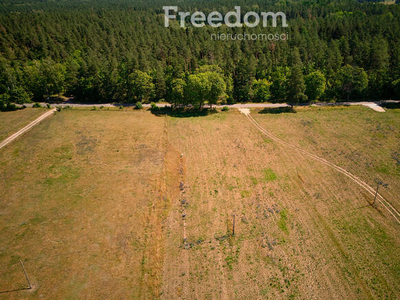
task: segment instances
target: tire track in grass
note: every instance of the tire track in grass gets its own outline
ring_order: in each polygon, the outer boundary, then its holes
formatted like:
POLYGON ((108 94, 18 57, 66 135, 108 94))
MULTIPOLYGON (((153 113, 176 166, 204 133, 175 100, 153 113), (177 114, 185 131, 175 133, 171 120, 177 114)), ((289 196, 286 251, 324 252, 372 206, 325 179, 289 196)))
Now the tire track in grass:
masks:
MULTIPOLYGON (((324 164, 333 168, 339 172, 345 175, 359 185, 371 195, 375 197, 376 192, 374 188, 373 188, 351 173, 340 167, 330 162, 325 159, 318 156, 302 149, 283 140, 275 136, 263 128, 250 114, 250 109, 242 109, 240 110, 257 129, 271 139, 295 150, 324 164)), ((377 199, 387 211, 391 214, 398 224, 400 224, 400 212, 387 200, 379 193, 377 195, 377 199)))
POLYGON ((35 126, 41 122, 46 118, 52 115, 56 112, 57 109, 53 109, 49 111, 48 111, 32 122, 17 132, 13 134, 1 142, 0 143, 0 149, 4 147, 9 144, 23 134, 28 131, 35 126))
POLYGON ((154 197, 149 204, 149 210, 146 219, 144 250, 142 258, 141 277, 138 299, 161 299, 163 292, 162 288, 163 280, 163 271, 164 265, 166 233, 165 224, 172 205, 172 201, 178 193, 178 176, 175 170, 179 164, 177 157, 176 151, 169 142, 168 135, 167 119, 165 117, 164 130, 157 146, 163 157, 161 174, 156 175, 153 190, 154 197))

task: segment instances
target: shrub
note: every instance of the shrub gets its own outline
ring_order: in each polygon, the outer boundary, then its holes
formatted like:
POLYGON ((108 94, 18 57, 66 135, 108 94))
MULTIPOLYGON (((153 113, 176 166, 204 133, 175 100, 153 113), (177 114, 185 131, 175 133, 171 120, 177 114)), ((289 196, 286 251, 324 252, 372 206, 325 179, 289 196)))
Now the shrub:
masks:
POLYGON ((143 106, 141 102, 136 102, 135 108, 138 109, 143 109, 143 106))
POLYGON ((32 107, 35 108, 41 108, 42 107, 39 103, 35 102, 32 107))
POLYGON ((0 109, 3 111, 13 111, 17 110, 17 106, 15 104, 11 103, 7 103, 6 105, 0 106, 0 109))
POLYGON ((51 107, 49 103, 46 104, 47 108, 49 108, 50 110, 51 107))
POLYGON ((222 111, 228 111, 231 109, 229 107, 225 106, 222 108, 222 111))
POLYGON ((154 111, 152 112, 157 111, 159 110, 159 108, 153 101, 151 104, 151 111, 154 111))

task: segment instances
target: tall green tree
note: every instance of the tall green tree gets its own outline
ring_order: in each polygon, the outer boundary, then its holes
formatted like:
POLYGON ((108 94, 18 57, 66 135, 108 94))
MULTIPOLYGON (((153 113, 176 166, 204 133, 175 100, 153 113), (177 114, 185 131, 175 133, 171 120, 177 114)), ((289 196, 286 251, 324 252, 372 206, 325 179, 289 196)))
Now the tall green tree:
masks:
POLYGON ((246 58, 242 58, 239 62, 235 69, 233 77, 233 96, 236 102, 245 102, 249 101, 250 97, 251 86, 254 75, 253 71, 252 66, 246 58))
POLYGON ((358 98, 362 98, 368 86, 368 75, 363 69, 358 67, 354 67, 350 65, 345 65, 347 66, 342 67, 338 73, 336 85, 342 98, 345 98, 350 101, 350 97, 358 98))
POLYGON ((186 105, 185 98, 186 81, 185 80, 180 78, 176 78, 171 81, 170 94, 169 92, 170 98, 170 103, 173 103, 174 107, 176 107, 180 105, 186 105))
POLYGON ((266 79, 259 79, 253 81, 252 90, 252 98, 254 102, 268 102, 271 97, 270 86, 273 84, 266 79))
POLYGON ((223 75, 217 72, 205 72, 206 75, 211 84, 211 87, 207 96, 207 101, 210 106, 210 107, 215 104, 217 104, 217 102, 220 98, 221 97, 225 96, 226 88, 226 84, 223 75))
POLYGON ((277 67, 271 76, 272 84, 270 88, 272 99, 273 102, 278 103, 284 102, 287 100, 288 86, 290 74, 290 68, 288 67, 277 67))
POLYGON ((185 95, 187 95, 190 104, 192 104, 196 107, 201 109, 206 102, 211 106, 216 103, 220 97, 224 96, 226 89, 226 85, 224 79, 222 75, 216 72, 211 72, 207 72, 190 75, 188 78, 185 95))
POLYGON ((154 92, 154 99, 155 101, 159 101, 163 99, 165 99, 167 90, 166 83, 165 75, 161 63, 158 63, 156 68, 153 72, 153 76, 154 92))
POLYGON ((206 73, 200 73, 198 74, 193 74, 189 76, 185 91, 185 94, 190 102, 188 102, 196 107, 196 108, 201 109, 206 101, 212 85, 206 73))
POLYGON ((322 95, 324 94, 326 87, 326 79, 324 75, 321 71, 317 70, 317 71, 311 73, 306 76, 305 79, 306 88, 305 92, 306 96, 307 94, 308 100, 319 100, 322 95))
POLYGON ((128 87, 129 92, 128 99, 129 102, 134 102, 138 101, 149 100, 152 95, 154 94, 155 88, 153 81, 151 76, 145 72, 139 70, 135 70, 134 72, 130 74, 128 78, 129 82, 128 81, 129 89, 128 87))
POLYGON ((41 61, 34 61, 27 65, 25 69, 25 78, 29 91, 32 93, 35 100, 43 100, 47 98, 52 95, 61 94, 64 90, 64 84, 66 71, 66 67, 60 63, 56 63, 49 59, 41 61))
POLYGON ((288 89, 288 99, 292 107, 300 102, 303 102, 307 100, 307 96, 305 94, 306 87, 302 70, 302 64, 298 48, 296 46, 292 52, 292 56, 291 58, 292 62, 291 73, 289 80, 288 89))

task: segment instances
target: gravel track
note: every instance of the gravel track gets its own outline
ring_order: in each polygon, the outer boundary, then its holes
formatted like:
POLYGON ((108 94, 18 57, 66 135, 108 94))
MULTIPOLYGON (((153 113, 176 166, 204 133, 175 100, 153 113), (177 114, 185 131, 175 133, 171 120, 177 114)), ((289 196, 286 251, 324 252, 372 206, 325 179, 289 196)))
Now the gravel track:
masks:
POLYGON ((32 122, 17 132, 13 134, 12 135, 1 142, 0 143, 0 149, 4 147, 26 132, 41 122, 46 118, 52 115, 53 115, 56 110, 57 109, 53 109, 49 111, 48 111, 32 122))

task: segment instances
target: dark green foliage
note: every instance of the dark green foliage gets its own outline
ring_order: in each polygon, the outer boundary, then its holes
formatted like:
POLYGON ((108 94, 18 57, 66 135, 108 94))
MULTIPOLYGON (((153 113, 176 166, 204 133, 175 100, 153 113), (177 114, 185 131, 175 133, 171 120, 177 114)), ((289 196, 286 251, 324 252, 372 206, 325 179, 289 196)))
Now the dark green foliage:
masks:
POLYGON ((16 106, 12 103, 9 102, 9 100, 10 98, 8 94, 3 94, 1 95, 0 96, 0 111, 12 111, 16 109, 16 106))
POLYGON ((300 102, 304 102, 309 98, 305 94, 306 85, 305 85, 303 72, 301 71, 302 65, 298 48, 294 48, 292 55, 292 67, 288 85, 288 100, 292 106, 300 102))
POLYGON ((267 102, 270 100, 271 96, 270 90, 271 82, 265 79, 258 79, 260 80, 255 80, 253 81, 252 90, 252 96, 253 102, 267 102))
POLYGON ((326 87, 326 79, 324 75, 320 70, 313 72, 306 76, 305 79, 306 88, 305 93, 310 101, 317 100, 321 99, 319 98, 324 94, 326 87))
POLYGON ((128 0, 11 1, 5 0, 0 5, 0 105, 5 108, 10 103, 24 103, 30 100, 41 101, 53 96, 64 95, 73 97, 75 101, 94 103, 103 102, 155 102, 165 99, 176 107, 191 104, 200 107, 207 103, 214 104, 220 100, 230 103, 254 101, 289 102, 294 104, 308 100, 400 98, 400 7, 396 5, 385 5, 347 0, 340 1, 294 2, 237 0, 234 4, 225 0, 200 1, 188 0, 179 3, 179 11, 205 11, 217 10, 224 14, 237 5, 241 6, 243 12, 254 10, 253 4, 261 11, 284 11, 288 18, 289 28, 257 27, 252 28, 194 27, 180 28, 175 20, 171 22, 172 26, 165 29, 162 6, 171 4, 160 0, 150 1, 128 0), (289 41, 246 40, 242 41, 212 41, 210 35, 217 32, 224 33, 289 33, 289 41), (204 85, 203 73, 216 73, 211 86, 204 85))
POLYGON ((151 104, 151 111, 154 112, 158 112, 160 110, 160 106, 159 108, 153 101, 151 104))
POLYGON ((347 65, 341 68, 337 74, 336 82, 335 84, 339 94, 341 93, 342 98, 347 98, 348 101, 350 97, 359 98, 357 99, 363 98, 365 92, 368 86, 368 76, 366 72, 362 68, 350 66, 351 65, 347 65))
POLYGON ((250 101, 250 94, 252 81, 254 77, 254 72, 253 68, 252 61, 247 60, 246 58, 242 58, 237 65, 233 75, 233 96, 236 102, 246 102, 250 101))
POLYGON ((146 73, 139 70, 136 70, 128 76, 128 99, 127 97, 128 102, 132 102, 135 100, 146 101, 152 97, 155 91, 151 76, 146 73))
POLYGON ((135 107, 135 108, 141 110, 139 109, 143 109, 143 106, 141 102, 136 102, 135 107))

